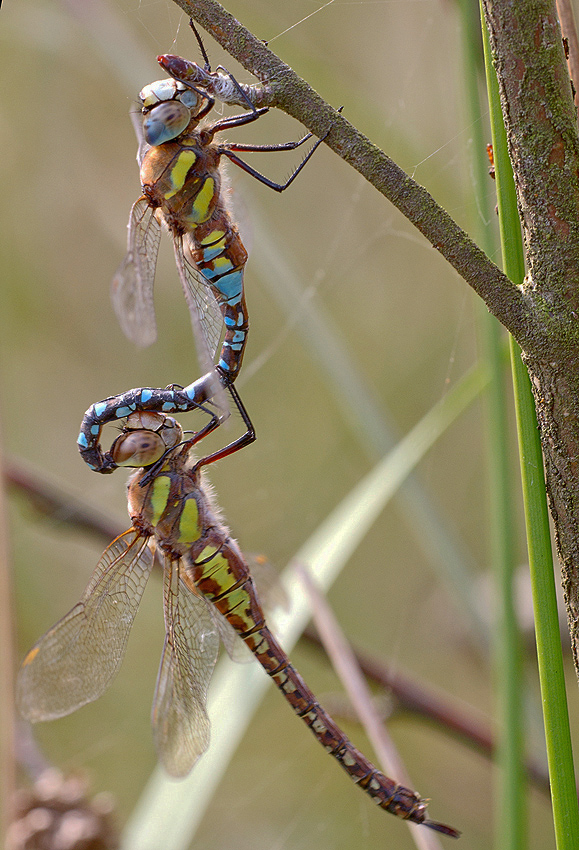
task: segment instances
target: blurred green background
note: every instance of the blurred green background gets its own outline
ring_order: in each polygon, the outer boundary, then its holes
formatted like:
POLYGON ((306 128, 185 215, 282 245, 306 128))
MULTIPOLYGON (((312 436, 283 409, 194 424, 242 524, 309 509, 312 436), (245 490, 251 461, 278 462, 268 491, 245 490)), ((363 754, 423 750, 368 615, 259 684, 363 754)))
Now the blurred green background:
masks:
MULTIPOLYGON (((124 253, 129 209, 139 192, 135 139, 128 114, 142 85, 163 76, 154 59, 160 51, 200 60, 185 17, 173 3, 5 0, 0 17, 0 172, 4 189, 0 235, 2 275, 0 322, 1 416, 6 452, 121 523, 127 516, 122 473, 100 478, 80 462, 75 443, 82 414, 92 402, 132 387, 188 383, 198 375, 191 332, 168 237, 162 246, 155 291, 160 339, 149 350, 139 352, 121 335, 109 299, 110 280, 124 253)), ((281 197, 229 166, 235 209, 250 252, 245 284, 252 329, 239 388, 257 429, 257 444, 211 469, 211 477, 228 522, 245 551, 264 553, 279 569, 380 455, 363 428, 371 420, 361 407, 352 421, 320 361, 308 322, 315 311, 360 376, 360 386, 400 436, 441 399, 477 359, 476 298, 433 248, 364 180, 322 145, 302 176, 281 197)), ((322 9, 307 0, 231 0, 226 7, 324 96, 429 191, 469 231, 481 214, 471 195, 471 138, 462 86, 461 38, 455 5, 450 2, 335 2, 322 9)), ((192 846, 210 849, 413 847, 404 825, 380 812, 342 776, 272 688, 268 693, 192 846)), ((449 586, 436 571, 440 554, 400 502, 391 503, 329 595, 347 637, 366 651, 423 677, 491 718, 493 702, 488 659, 449 586)), ((155 576, 145 597, 120 676, 102 699, 72 716, 36 729, 47 757, 62 768, 88 771, 95 789, 114 793, 121 823, 126 819, 155 763, 148 717, 162 643, 161 582, 155 576)), ((104 546, 59 522, 39 518, 22 497, 10 500, 19 656, 77 601, 104 546)), ((468 850, 489 847, 492 834, 492 769, 485 759, 425 725, 401 716, 389 725, 416 788, 432 800, 431 815, 461 828, 468 850)), ((419 468, 421 484, 447 530, 475 569, 475 594, 485 611, 488 549, 482 405, 476 403, 436 445, 419 468)), ((303 644, 291 656, 320 699, 330 705, 341 687, 322 656, 303 644)), ((257 123, 235 132, 235 140, 269 143, 299 138, 303 128, 274 111, 257 123)), ((548 800, 534 790, 529 797, 530 848, 554 847, 548 800)), ((273 179, 282 180, 299 159, 290 153, 254 156, 252 163, 273 179)), ((206 37, 213 66, 223 63, 245 83, 253 80, 206 37)), ((345 729, 369 756, 368 744, 357 725, 344 720, 345 729)), ((568 666, 572 717, 579 709, 573 671, 568 666)), ((536 706, 537 687, 532 650, 528 691, 536 706)), ((543 758, 539 734, 528 747, 543 758)), ((485 187, 494 207, 494 183, 485 187)))

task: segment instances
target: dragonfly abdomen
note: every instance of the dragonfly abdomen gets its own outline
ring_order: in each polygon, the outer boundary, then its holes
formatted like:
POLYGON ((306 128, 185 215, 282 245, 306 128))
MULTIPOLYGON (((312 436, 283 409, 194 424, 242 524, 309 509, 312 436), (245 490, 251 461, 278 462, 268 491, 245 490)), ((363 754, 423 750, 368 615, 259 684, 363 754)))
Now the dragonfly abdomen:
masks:
POLYGON ((306 724, 327 752, 335 758, 354 781, 370 795, 379 806, 398 816, 422 824, 426 819, 426 802, 411 790, 400 785, 379 771, 352 743, 317 701, 314 695, 266 626, 251 636, 246 638, 246 642, 296 713, 306 724))
POLYGON ((232 223, 226 209, 216 210, 210 220, 197 228, 191 233, 192 255, 195 263, 211 287, 220 305, 226 330, 220 355, 219 366, 229 380, 233 381, 240 370, 249 327, 249 320, 244 295, 244 269, 247 258, 247 252, 242 242, 236 227, 232 223))
POLYGON ((377 769, 352 743, 317 701, 314 695, 268 628, 247 565, 236 544, 231 538, 226 538, 211 556, 211 548, 206 546, 196 557, 193 567, 195 584, 205 597, 215 605, 245 642, 288 701, 295 713, 302 719, 329 754, 333 756, 356 783, 369 794, 380 807, 398 816, 451 835, 458 835, 451 827, 427 819, 427 802, 410 789, 400 785, 377 769))
POLYGON ((145 156, 141 170, 143 190, 150 203, 160 209, 167 225, 176 237, 183 235, 193 264, 216 297, 223 317, 225 332, 219 363, 219 367, 230 382, 235 380, 241 366, 249 325, 244 296, 244 269, 247 259, 247 252, 224 204, 216 149, 210 146, 206 149, 191 134, 185 139, 186 145, 176 141, 151 148, 145 156))

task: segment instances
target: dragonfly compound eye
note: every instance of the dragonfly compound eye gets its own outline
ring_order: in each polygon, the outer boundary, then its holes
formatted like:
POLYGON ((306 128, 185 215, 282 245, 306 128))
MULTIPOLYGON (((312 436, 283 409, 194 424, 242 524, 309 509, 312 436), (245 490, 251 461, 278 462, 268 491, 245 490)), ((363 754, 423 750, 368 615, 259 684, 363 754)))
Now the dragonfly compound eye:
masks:
POLYGON ((111 455, 117 466, 136 467, 146 467, 159 460, 168 447, 158 434, 151 431, 140 430, 129 432, 120 436, 113 444, 111 448, 111 455))
POLYGON ((167 101, 158 104, 147 113, 143 121, 143 133, 148 144, 155 146, 174 139, 184 131, 192 119, 190 109, 183 103, 179 101, 167 101))

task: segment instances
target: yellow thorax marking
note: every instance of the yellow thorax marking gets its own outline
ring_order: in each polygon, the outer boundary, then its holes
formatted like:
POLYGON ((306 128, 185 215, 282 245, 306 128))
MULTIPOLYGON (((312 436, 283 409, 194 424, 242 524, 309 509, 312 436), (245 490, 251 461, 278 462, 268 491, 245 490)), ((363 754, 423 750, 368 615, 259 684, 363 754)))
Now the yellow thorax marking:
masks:
POLYGON ((152 493, 150 497, 150 502, 152 510, 152 516, 151 521, 153 526, 157 525, 163 512, 166 508, 171 482, 169 475, 161 475, 155 478, 152 488, 152 493))
POLYGON ((192 496, 187 499, 183 505, 181 515, 179 522, 179 542, 191 544, 200 538, 200 534, 198 505, 195 498, 192 496))
POLYGON ((182 150, 177 157, 170 172, 170 178, 173 189, 164 194, 165 199, 169 199, 182 189, 186 181, 189 170, 196 161, 197 157, 193 150, 182 150))
POLYGON ((215 193, 215 180, 211 177, 207 177, 204 182, 194 201, 191 212, 188 218, 195 223, 201 223, 209 217, 209 208, 215 193))

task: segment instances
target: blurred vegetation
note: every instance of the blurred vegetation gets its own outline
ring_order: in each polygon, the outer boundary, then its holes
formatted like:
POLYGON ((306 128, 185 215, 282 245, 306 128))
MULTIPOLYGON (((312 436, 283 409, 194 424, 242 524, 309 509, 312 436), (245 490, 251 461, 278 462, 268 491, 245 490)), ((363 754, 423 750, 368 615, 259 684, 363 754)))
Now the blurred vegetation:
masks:
MULTIPOLYGON (((198 60, 188 23, 172 3, 6 1, 0 23, 0 171, 5 189, 0 239, 3 275, 0 316, 1 414, 6 451, 120 521, 127 517, 122 476, 96 477, 80 462, 75 444, 82 413, 92 402, 131 387, 187 383, 197 376, 190 327, 168 240, 162 248, 157 282, 158 342, 147 351, 136 351, 119 330, 109 299, 110 280, 124 253, 129 208, 139 193, 136 146, 128 113, 141 86, 161 76, 155 54, 170 51, 198 60)), ((245 551, 262 552, 280 568, 372 465, 379 453, 361 426, 354 428, 315 354, 315 342, 299 332, 310 309, 320 310, 383 417, 402 436, 477 362, 475 298, 460 279, 410 225, 358 176, 322 146, 300 179, 281 197, 229 168, 238 216, 251 253, 245 283, 252 326, 244 370, 238 384, 258 432, 257 444, 212 469, 211 477, 229 524, 245 551), (275 285, 283 285, 287 266, 304 297, 293 296, 284 310, 275 285)), ((443 2, 332 4, 310 17, 319 6, 305 0, 235 0, 226 6, 355 124, 429 190, 465 229, 473 231, 479 212, 472 196, 469 167, 472 130, 463 101, 460 34, 454 6, 443 2)), ((390 836, 399 850, 414 846, 404 827, 375 808, 347 782, 271 689, 263 703, 194 842, 207 850, 279 848, 381 848, 390 836)), ((394 501, 376 524, 329 595, 343 628, 355 644, 438 685, 490 715, 494 706, 486 649, 438 569, 437 554, 402 502, 394 501)), ((148 717, 162 642, 161 585, 156 577, 145 597, 120 676, 99 703, 35 730, 48 758, 63 768, 89 772, 95 788, 115 794, 121 822, 127 818, 155 761, 148 717)), ((21 498, 14 498, 10 515, 16 591, 19 656, 76 602, 103 547, 58 523, 41 520, 21 498)), ((476 402, 435 446, 419 469, 421 485, 464 556, 482 612, 489 618, 487 510, 481 406, 476 402)), ((389 725, 417 789, 432 800, 432 815, 467 832, 469 850, 489 847, 492 833, 491 767, 486 760, 432 729, 400 717, 389 725)), ((340 690, 334 675, 310 646, 301 646, 291 657, 321 700, 340 690)), ((272 113, 234 137, 264 143, 299 138, 302 129, 284 115, 272 113)), ((530 796, 529 848, 553 847, 549 801, 534 790, 530 796)), ((292 154, 260 155, 258 168, 278 180, 292 170, 292 154)), ((210 60, 251 81, 209 40, 210 60)), ((527 659, 530 703, 538 696, 533 650, 527 659)), ((368 745, 356 725, 347 721, 344 727, 364 751, 368 745)), ((542 758, 543 741, 539 734, 527 747, 542 758)), ((570 693, 572 717, 577 715, 576 687, 570 693)), ((522 523, 518 551, 525 558, 522 523)), ((513 437, 513 473, 518 469, 513 437)))

